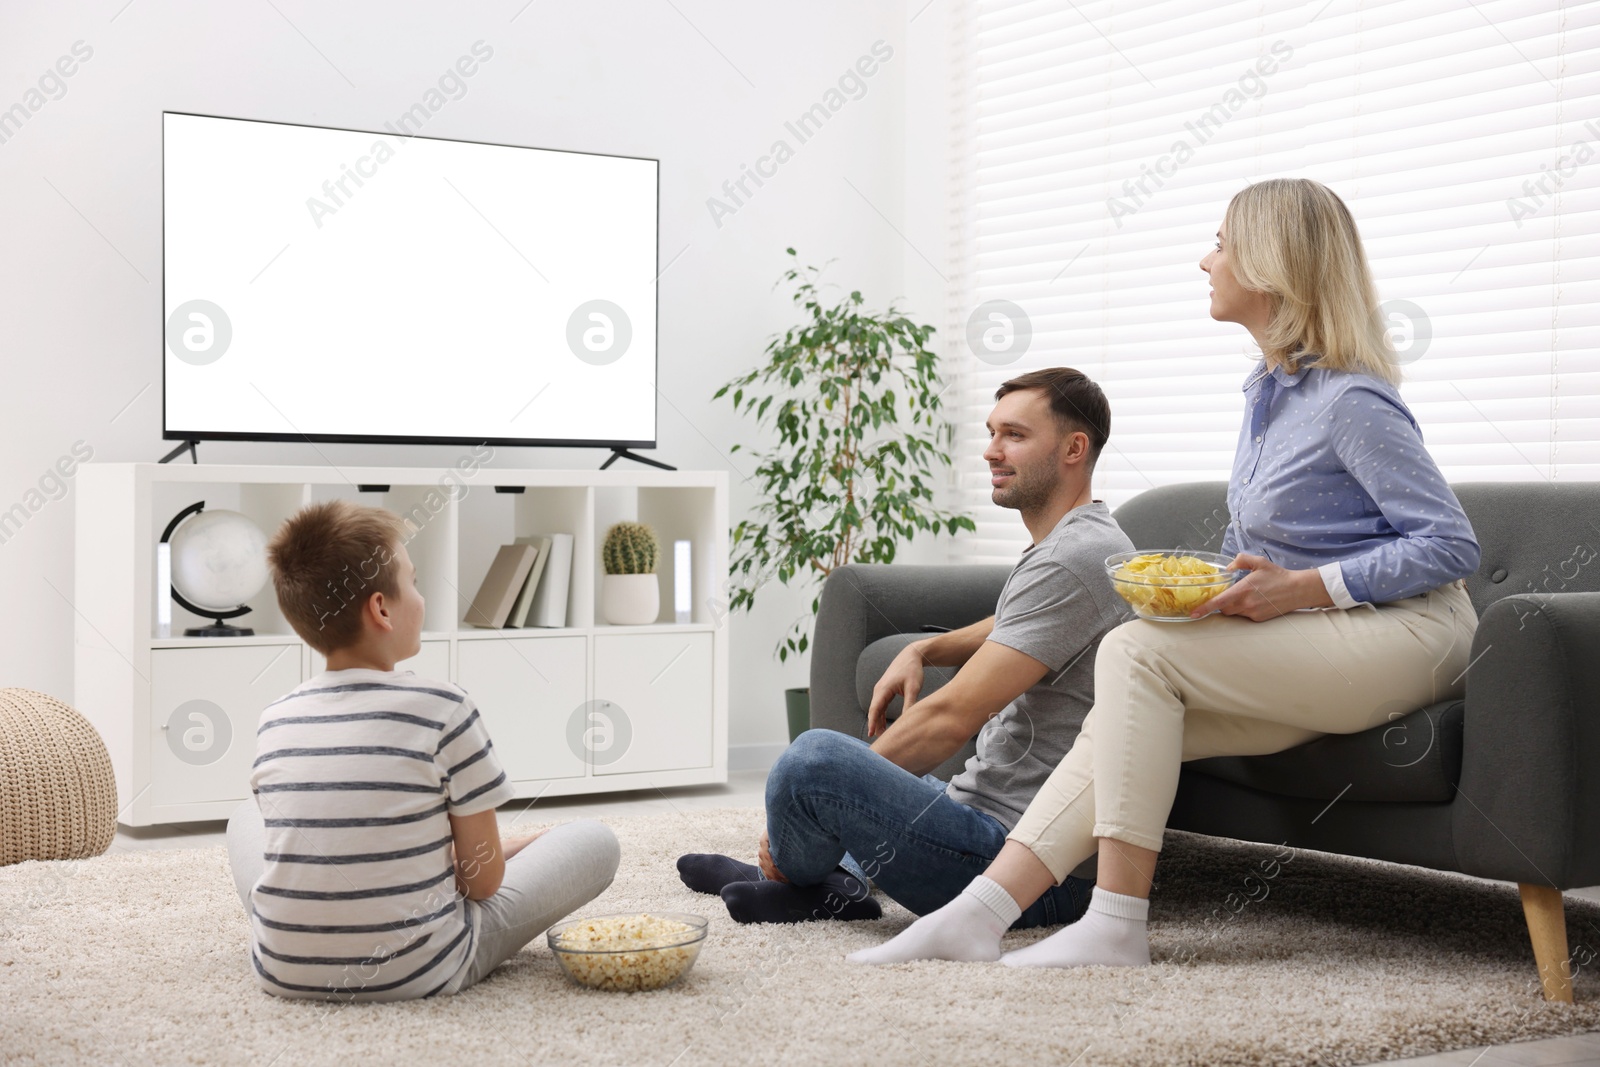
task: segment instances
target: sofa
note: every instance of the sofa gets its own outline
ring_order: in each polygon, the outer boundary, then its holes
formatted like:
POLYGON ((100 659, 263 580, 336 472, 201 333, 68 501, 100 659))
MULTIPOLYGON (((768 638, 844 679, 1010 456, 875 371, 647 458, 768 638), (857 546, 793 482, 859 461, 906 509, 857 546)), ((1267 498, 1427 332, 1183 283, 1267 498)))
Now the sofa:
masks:
MULTIPOLYGON (((1600 884, 1600 483, 1471 483, 1453 485, 1483 549, 1480 568, 1466 583, 1479 617, 1463 699, 1391 711, 1385 722, 1357 734, 1326 736, 1274 755, 1202 759, 1185 763, 1168 825, 1171 829, 1394 862, 1518 883, 1544 993, 1549 1000, 1573 999, 1561 890, 1600 884)), ((872 687, 897 652, 931 630, 958 628, 992 615, 1009 566, 850 565, 834 569, 823 586, 811 661, 811 725, 863 737, 872 687)), ((1229 521, 1225 482, 1202 482, 1151 488, 1113 512, 1137 549, 1217 550, 1229 521)), ((973 750, 972 742, 935 772, 945 779, 960 769, 973 750)), ((923 694, 944 685, 953 671, 929 668, 923 694)))

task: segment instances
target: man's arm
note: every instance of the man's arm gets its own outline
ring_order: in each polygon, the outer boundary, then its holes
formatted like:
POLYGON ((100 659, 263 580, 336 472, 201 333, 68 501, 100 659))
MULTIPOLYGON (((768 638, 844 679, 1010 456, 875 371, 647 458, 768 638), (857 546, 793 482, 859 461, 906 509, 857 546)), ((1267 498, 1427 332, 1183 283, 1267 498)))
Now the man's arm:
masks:
POLYGON ((918 698, 924 677, 925 666, 964 666, 985 642, 994 627, 994 616, 957 630, 936 635, 907 645, 897 656, 875 686, 868 712, 867 737, 876 737, 887 727, 886 707, 897 694, 903 696, 903 708, 908 711, 918 698))
POLYGON ((919 776, 930 772, 955 753, 995 715, 1043 678, 1050 667, 1028 655, 996 642, 984 641, 950 682, 927 698, 909 706, 872 746, 874 751, 899 766, 919 776))
POLYGON ((991 615, 987 618, 960 629, 938 634, 914 643, 920 649, 924 663, 929 666, 963 666, 982 646, 994 628, 995 617, 991 615))
MULTIPOLYGON (((921 683, 922 660, 915 651, 922 641, 908 646, 885 673, 886 680, 901 667, 914 668, 915 683, 905 693, 905 710, 872 747, 876 753, 916 775, 929 773, 956 752, 994 715, 1046 675, 1048 666, 1008 646, 986 640, 995 620, 991 618, 933 640, 950 639, 935 655, 961 655, 963 665, 953 680, 923 701, 914 696, 921 683), (901 663, 908 652, 917 657, 901 663), (966 641, 974 641, 973 648, 966 648, 966 641)), ((787 882, 770 857, 768 835, 763 831, 758 850, 760 866, 768 879, 787 882)), ((881 681, 875 690, 868 731, 875 715, 881 723, 883 709, 895 693, 881 681)), ((931 665, 952 665, 937 659, 931 665)))

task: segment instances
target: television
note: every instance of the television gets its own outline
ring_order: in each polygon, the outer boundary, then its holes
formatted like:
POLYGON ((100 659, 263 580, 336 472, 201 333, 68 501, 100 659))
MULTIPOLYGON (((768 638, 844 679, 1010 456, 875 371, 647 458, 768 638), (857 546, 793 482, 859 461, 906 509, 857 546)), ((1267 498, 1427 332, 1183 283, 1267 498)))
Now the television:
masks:
POLYGON ((221 440, 656 447, 659 160, 182 113, 163 112, 163 438, 171 440, 221 440))

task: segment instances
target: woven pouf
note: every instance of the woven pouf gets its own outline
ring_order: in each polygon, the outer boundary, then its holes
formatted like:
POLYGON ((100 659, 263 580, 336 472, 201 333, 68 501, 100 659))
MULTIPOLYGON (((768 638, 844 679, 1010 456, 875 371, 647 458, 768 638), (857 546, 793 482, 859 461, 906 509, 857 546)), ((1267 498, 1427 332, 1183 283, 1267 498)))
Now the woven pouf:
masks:
POLYGON ((46 694, 22 688, 0 688, 0 866, 28 860, 68 859, 94 856, 106 852, 115 836, 117 808, 115 778, 106 746, 94 727, 75 709, 46 694))

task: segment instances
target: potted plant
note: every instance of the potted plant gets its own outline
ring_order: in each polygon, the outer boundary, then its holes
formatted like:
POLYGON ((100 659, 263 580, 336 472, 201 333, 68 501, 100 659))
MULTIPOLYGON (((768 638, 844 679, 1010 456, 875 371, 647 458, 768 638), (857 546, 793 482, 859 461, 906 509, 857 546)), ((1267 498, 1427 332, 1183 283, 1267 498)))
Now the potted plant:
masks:
POLYGON ((652 528, 646 524, 624 521, 615 524, 608 529, 603 542, 602 557, 605 572, 602 589, 602 612, 607 622, 614 625, 636 625, 656 622, 659 611, 659 587, 656 570, 659 553, 659 542, 652 528))
MULTIPOLYGON (((799 266, 797 257, 779 281, 794 284, 793 302, 804 310, 803 322, 767 344, 765 363, 721 386, 712 399, 731 393, 734 408, 777 430, 777 447, 753 453, 759 464, 751 480, 762 498, 751 517, 739 521, 731 535, 729 611, 752 608, 757 590, 773 577, 787 586, 793 580, 816 589, 808 611, 794 621, 775 649, 780 660, 806 651, 823 580, 841 564, 893 562, 898 544, 921 531, 953 533, 976 528, 969 516, 935 508, 935 469, 949 466, 955 427, 940 415, 942 387, 935 354, 925 344, 936 328, 910 321, 892 305, 879 314, 864 310, 859 289, 836 301, 825 301, 818 285, 819 268, 799 266)), ((787 691, 791 740, 809 725, 809 689, 787 691)))

